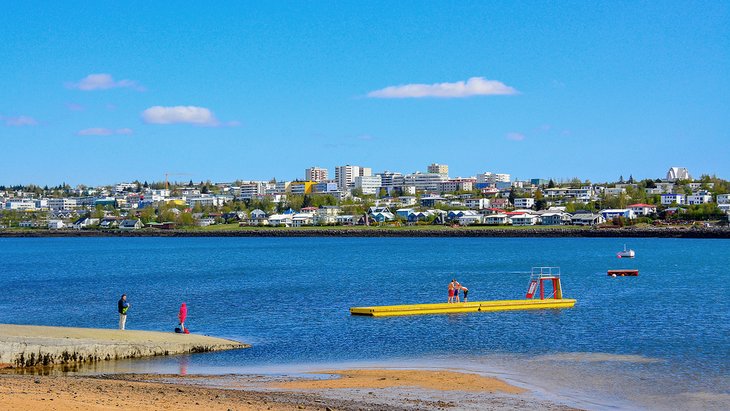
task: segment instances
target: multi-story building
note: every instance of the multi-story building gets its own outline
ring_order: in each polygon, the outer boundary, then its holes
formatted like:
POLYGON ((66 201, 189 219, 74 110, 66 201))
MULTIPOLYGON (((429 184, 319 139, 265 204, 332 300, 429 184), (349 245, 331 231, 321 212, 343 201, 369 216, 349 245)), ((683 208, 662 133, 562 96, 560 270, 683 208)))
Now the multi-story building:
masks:
POLYGON ((448 177, 449 169, 448 165, 435 163, 433 163, 427 167, 427 172, 429 173, 436 174, 440 174, 445 176, 448 177))
POLYGON ((469 198, 465 200, 465 206, 471 209, 481 210, 489 208, 490 204, 490 200, 486 198, 469 198))
POLYGON ((717 203, 720 204, 730 204, 730 194, 718 194, 716 198, 717 203))
POLYGON ((290 188, 291 194, 301 195, 308 194, 312 194, 312 189, 317 183, 310 181, 296 181, 291 183, 290 188))
POLYGON ((316 193, 334 193, 338 191, 338 188, 337 183, 333 182, 320 182, 313 187, 313 192, 316 193))
POLYGON ((360 176, 372 176, 372 168, 347 165, 344 166, 339 166, 335 168, 335 179, 338 185, 338 188, 343 191, 351 190, 354 186, 354 178, 360 176))
POLYGON ((259 181, 252 181, 241 184, 238 191, 238 196, 242 199, 251 199, 257 196, 265 194, 266 190, 266 183, 259 181))
POLYGON ((514 207, 518 209, 525 209, 530 208, 534 206, 535 200, 534 198, 529 197, 527 198, 515 198, 514 201, 514 207))
POLYGON ((709 193, 705 192, 700 192, 686 197, 686 204, 691 205, 704 204, 712 202, 712 197, 709 193))
POLYGON ((55 211, 58 210, 71 210, 77 208, 77 203, 76 199, 68 198, 52 198, 48 200, 48 208, 55 211))
POLYGON ((477 174, 476 179, 476 184, 488 184, 505 183, 509 183, 511 179, 511 175, 509 174, 499 173, 485 172, 480 174, 477 174))
POLYGON ((468 178, 459 178, 455 179, 452 179, 439 183, 438 190, 445 193, 459 191, 469 191, 473 190, 475 180, 468 178))
POLYGON ((372 195, 377 194, 382 186, 381 178, 378 174, 374 176, 359 176, 355 177, 354 182, 354 188, 362 190, 362 194, 368 195, 372 195))
POLYGON ((404 176, 400 173, 388 171, 384 171, 384 172, 376 174, 381 177, 381 186, 387 188, 400 187, 404 185, 404 176))
POLYGON ((416 190, 433 191, 438 191, 439 187, 439 183, 446 181, 446 176, 440 174, 430 173, 423 173, 418 172, 404 176, 404 186, 413 186, 416 190))
POLYGON ((325 168, 315 167, 310 167, 305 170, 305 181, 321 182, 328 180, 328 170, 325 168))
POLYGON ((10 210, 27 210, 31 211, 36 209, 36 201, 29 199, 9 199, 5 204, 5 209, 10 210))
POLYGON ((662 194, 661 197, 661 204, 664 205, 670 205, 675 203, 678 204, 685 204, 685 195, 681 194, 662 194))

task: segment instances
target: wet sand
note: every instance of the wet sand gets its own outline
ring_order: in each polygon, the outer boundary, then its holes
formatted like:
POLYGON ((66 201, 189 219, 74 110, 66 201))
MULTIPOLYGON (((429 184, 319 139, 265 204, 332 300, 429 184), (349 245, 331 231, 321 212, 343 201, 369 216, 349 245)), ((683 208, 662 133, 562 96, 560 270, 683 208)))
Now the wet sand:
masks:
POLYGON ((232 410, 382 410, 491 409, 525 409, 570 410, 571 408, 537 399, 531 393, 497 379, 476 374, 451 371, 365 369, 361 370, 325 371, 316 374, 327 374, 335 378, 322 380, 322 375, 309 377, 279 377, 248 375, 206 376, 148 375, 127 374, 119 375, 85 376, 0 374, 0 410, 107 410, 123 408, 142 410, 189 409, 232 410))

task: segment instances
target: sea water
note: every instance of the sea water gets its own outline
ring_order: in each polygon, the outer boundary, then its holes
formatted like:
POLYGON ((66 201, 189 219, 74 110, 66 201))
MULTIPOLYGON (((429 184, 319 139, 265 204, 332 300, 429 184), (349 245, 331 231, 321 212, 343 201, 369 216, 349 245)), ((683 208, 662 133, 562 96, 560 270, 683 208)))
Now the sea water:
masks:
POLYGON ((127 329, 173 331, 180 303, 188 303, 188 326, 193 332, 236 339, 253 344, 252 349, 118 363, 119 370, 133 372, 243 373, 294 372, 338 366, 448 367, 497 374, 514 383, 587 408, 635 407, 660 408, 728 408, 730 401, 730 240, 688 239, 511 238, 0 238, 0 323, 113 328, 117 325, 116 303, 123 292, 131 303, 127 329), (562 272, 564 297, 579 300, 573 309, 376 318, 349 316, 351 306, 446 302, 448 282, 455 278, 469 289, 470 301, 523 298, 533 266, 558 266, 562 272), (639 277, 610 278, 607 269, 639 269, 639 277), (634 259, 617 259, 616 254, 625 245, 637 251, 634 259))

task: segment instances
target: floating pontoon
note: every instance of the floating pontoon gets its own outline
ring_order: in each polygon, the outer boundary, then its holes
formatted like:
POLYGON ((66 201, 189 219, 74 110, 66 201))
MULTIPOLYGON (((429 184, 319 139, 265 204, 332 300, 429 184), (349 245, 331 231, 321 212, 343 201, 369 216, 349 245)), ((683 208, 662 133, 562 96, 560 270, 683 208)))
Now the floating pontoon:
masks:
POLYGON ((576 299, 562 299, 562 290, 560 278, 560 269, 556 267, 534 267, 532 271, 526 299, 512 300, 479 301, 462 303, 445 303, 383 306, 361 307, 350 307, 350 314, 376 317, 456 313, 505 311, 516 310, 549 309, 569 308, 575 305, 576 299), (552 287, 551 293, 546 295, 545 283, 550 283, 552 287), (535 298, 537 294, 540 298, 535 298))

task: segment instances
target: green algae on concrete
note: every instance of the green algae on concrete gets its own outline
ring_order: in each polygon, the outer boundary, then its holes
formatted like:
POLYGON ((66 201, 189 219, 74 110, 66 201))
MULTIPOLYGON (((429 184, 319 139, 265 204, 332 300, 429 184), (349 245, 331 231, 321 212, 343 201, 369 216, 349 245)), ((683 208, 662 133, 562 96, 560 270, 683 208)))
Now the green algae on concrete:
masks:
POLYGON ((141 357, 204 352, 246 348, 251 346, 236 341, 194 334, 182 334, 147 331, 60 327, 0 324, 0 365, 15 367, 45 366, 92 362, 141 357))

